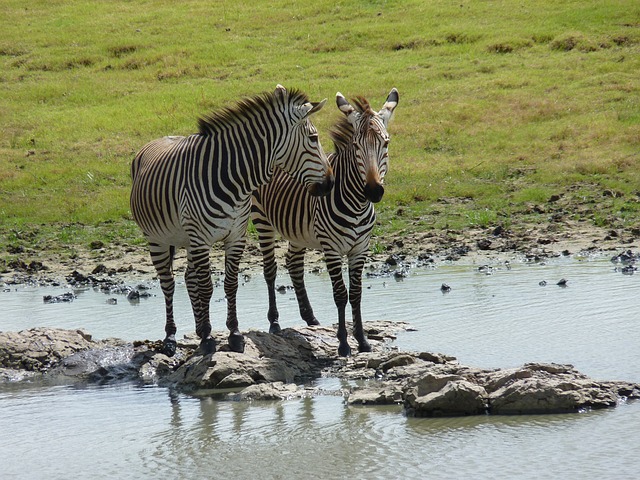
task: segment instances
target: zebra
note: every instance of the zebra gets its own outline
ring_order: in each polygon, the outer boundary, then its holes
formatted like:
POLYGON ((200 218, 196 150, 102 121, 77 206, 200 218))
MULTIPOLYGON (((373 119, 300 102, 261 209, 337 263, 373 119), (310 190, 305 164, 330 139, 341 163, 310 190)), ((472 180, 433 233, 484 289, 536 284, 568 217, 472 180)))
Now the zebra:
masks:
POLYGON ((310 325, 318 325, 308 298, 304 283, 304 256, 306 248, 322 250, 332 283, 334 301, 337 307, 339 324, 337 335, 339 342, 338 354, 345 357, 351 354, 345 323, 345 309, 348 300, 351 305, 354 333, 360 353, 372 350, 363 329, 361 311, 361 277, 376 216, 373 205, 381 200, 384 193, 383 181, 388 168, 388 149, 389 137, 387 126, 400 98, 395 87, 389 94, 381 110, 377 113, 372 110, 367 100, 361 97, 354 99, 355 109, 339 91, 336 95, 337 106, 345 116, 330 130, 336 152, 327 156, 335 174, 335 187, 326 197, 311 197, 294 178, 282 171, 275 172, 270 184, 262 186, 253 193, 251 218, 258 235, 259 246, 263 257, 264 276, 268 289, 269 308, 267 314, 271 333, 281 332, 275 294, 275 283, 277 267, 274 253, 276 234, 289 241, 285 261, 295 290, 301 317, 310 325), (348 295, 342 275, 342 256, 347 256, 349 271, 349 290, 348 295))
POLYGON ((231 351, 244 352, 244 336, 239 332, 236 305, 239 262, 246 243, 252 191, 269 181, 278 167, 294 176, 311 196, 327 194, 334 184, 333 173, 318 138, 318 132, 308 117, 321 109, 327 101, 310 102, 306 94, 296 89, 288 91, 279 84, 275 90, 240 100, 235 104, 198 119, 199 132, 188 136, 165 137, 150 142, 137 153, 131 165, 132 185, 130 201, 131 213, 147 239, 152 262, 156 270, 165 300, 166 320, 163 352, 172 357, 176 350, 176 326, 173 313, 173 298, 175 287, 172 264, 176 248, 187 248, 185 280, 195 319, 196 332, 201 340, 201 349, 205 354, 215 352, 216 344, 211 335, 209 308, 213 290, 209 257, 211 245, 222 241, 225 251, 224 288, 227 304, 228 343, 231 351))

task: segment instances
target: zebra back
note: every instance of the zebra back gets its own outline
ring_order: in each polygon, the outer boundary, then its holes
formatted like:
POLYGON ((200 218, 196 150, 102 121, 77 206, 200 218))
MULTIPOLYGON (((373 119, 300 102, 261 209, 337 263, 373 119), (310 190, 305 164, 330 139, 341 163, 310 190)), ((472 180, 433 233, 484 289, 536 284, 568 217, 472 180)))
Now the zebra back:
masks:
POLYGON ((333 184, 333 175, 309 117, 323 106, 324 102, 312 103, 305 94, 297 90, 288 91, 279 85, 275 91, 242 100, 232 107, 227 107, 199 119, 199 132, 187 137, 167 137, 153 141, 143 147, 132 163, 132 180, 131 209, 133 216, 149 240, 159 244, 182 246, 195 242, 210 244, 232 234, 232 238, 243 235, 248 217, 251 192, 269 181, 275 169, 281 168, 302 182, 312 194, 325 194, 333 184))

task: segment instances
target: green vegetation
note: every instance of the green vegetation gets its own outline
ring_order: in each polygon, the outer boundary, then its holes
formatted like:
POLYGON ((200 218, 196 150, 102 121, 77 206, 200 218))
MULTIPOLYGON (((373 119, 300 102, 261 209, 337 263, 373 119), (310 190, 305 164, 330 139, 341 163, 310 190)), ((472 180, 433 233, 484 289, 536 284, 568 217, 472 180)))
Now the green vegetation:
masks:
MULTIPOLYGON (((637 227, 640 221, 640 4, 634 0, 595 1, 486 1, 360 0, 300 2, 277 0, 262 2, 235 0, 174 2, 163 0, 95 2, 29 1, 3 1, 0 73, 0 252, 21 245, 54 248, 99 240, 134 243, 142 241, 128 211, 129 164, 136 151, 149 140, 168 134, 191 134, 196 128, 196 117, 243 96, 273 89, 277 83, 302 89, 316 101, 340 91, 347 96, 365 95, 377 108, 393 86, 400 91, 400 104, 391 126, 391 168, 387 180, 387 195, 380 205, 378 235, 434 228, 489 227, 545 219, 533 206, 546 203, 551 195, 561 195, 569 218, 611 228, 637 227)), ((332 102, 315 117, 327 150, 332 148, 326 132, 339 115, 332 102)))

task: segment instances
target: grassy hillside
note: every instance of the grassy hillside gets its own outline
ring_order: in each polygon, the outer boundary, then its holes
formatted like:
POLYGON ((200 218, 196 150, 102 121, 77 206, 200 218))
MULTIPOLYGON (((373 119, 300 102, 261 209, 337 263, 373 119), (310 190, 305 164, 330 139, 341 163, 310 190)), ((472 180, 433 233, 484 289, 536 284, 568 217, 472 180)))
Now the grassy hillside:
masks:
MULTIPOLYGON (((329 96, 330 102, 315 120, 322 133, 340 116, 332 101, 337 90, 348 96, 364 95, 378 108, 392 87, 400 90, 400 104, 390 128, 392 139, 387 194, 379 208, 379 234, 430 228, 505 225, 547 220, 544 205, 555 194, 566 218, 614 228, 638 227, 640 221, 640 5, 636 0, 590 1, 499 1, 347 0, 339 2, 251 1, 29 1, 3 0, 0 43, 0 247, 35 244, 46 238, 69 244, 96 238, 106 241, 140 242, 139 234, 128 213, 129 164, 137 149, 154 137, 194 132, 197 116, 247 95, 273 89, 277 83, 302 89, 316 101, 329 96)), ((325 134, 324 149, 333 148, 325 134)))

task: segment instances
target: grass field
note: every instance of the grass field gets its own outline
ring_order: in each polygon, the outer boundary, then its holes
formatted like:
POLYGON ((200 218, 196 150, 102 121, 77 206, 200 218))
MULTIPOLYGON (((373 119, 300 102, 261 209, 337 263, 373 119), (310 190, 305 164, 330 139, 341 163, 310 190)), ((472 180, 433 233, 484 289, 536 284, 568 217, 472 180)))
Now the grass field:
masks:
POLYGON ((194 133, 198 116, 245 96, 273 89, 277 83, 304 90, 315 100, 329 97, 328 106, 315 117, 326 150, 333 148, 325 132, 340 115, 333 102, 335 92, 366 97, 379 108, 393 86, 400 91, 400 104, 391 125, 390 167, 385 198, 379 208, 378 235, 433 228, 504 225, 545 221, 544 206, 553 195, 562 198, 563 214, 569 219, 612 228, 637 228, 640 224, 640 3, 634 0, 582 1, 361 0, 298 2, 289 0, 257 1, 29 1, 2 0, 0 48, 0 252, 20 245, 50 248, 95 240, 140 243, 142 239, 128 212, 129 165, 135 152, 149 140, 165 135, 194 133))

